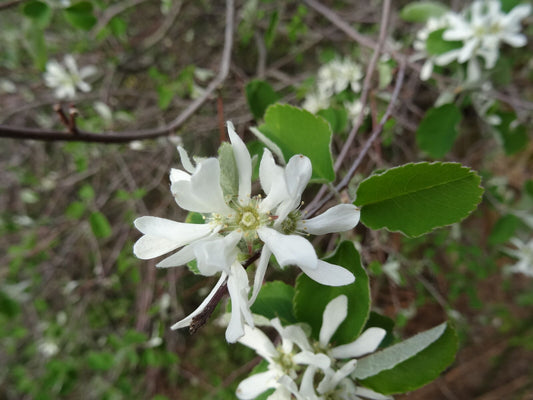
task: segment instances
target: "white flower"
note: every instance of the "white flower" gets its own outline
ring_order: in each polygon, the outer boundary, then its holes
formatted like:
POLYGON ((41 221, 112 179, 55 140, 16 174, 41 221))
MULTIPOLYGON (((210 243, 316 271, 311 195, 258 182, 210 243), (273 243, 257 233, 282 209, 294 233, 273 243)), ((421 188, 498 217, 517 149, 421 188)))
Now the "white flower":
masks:
MULTIPOLYGON (((196 259, 200 274, 207 276, 223 273, 210 297, 226 280, 233 304, 232 310, 233 316, 226 334, 229 341, 234 341, 243 333, 242 319, 253 326, 248 306, 252 304, 260 289, 270 257, 273 253, 280 266, 297 265, 310 277, 320 283, 332 286, 351 284, 355 279, 352 273, 342 267, 319 260, 313 247, 301 234, 321 234, 346 231, 353 228, 359 222, 359 210, 351 204, 342 204, 331 208, 322 215, 306 220, 302 219, 299 210, 301 196, 311 176, 311 164, 309 159, 301 155, 292 156, 285 168, 276 165, 270 151, 265 150, 259 168, 260 181, 266 197, 256 196, 251 198, 251 183, 252 167, 250 154, 229 121, 228 130, 237 171, 238 191, 237 196, 225 198, 221 182, 221 167, 218 159, 212 158, 203 159, 194 166, 184 149, 178 147, 185 171, 173 168, 170 174, 171 190, 179 206, 185 210, 203 214, 205 224, 182 223, 156 217, 141 217, 134 221, 135 226, 144 234, 134 245, 134 254, 141 259, 154 258, 180 248, 180 250, 158 263, 158 267, 176 267, 196 259), (239 261, 253 255, 254 249, 263 246, 254 281, 252 297, 247 302, 248 283, 245 271, 239 261)), ((209 301, 205 302, 190 316, 176 324, 173 328, 188 326, 194 317, 204 309, 209 301)))
POLYGON ((271 320, 271 325, 277 330, 282 340, 281 344, 277 348, 268 337, 258 328, 245 327, 245 335, 239 339, 239 342, 253 349, 268 362, 268 370, 251 376, 240 383, 237 389, 237 395, 239 399, 253 399, 267 390, 273 388, 277 389, 268 399, 285 398, 290 398, 290 391, 301 365, 310 365, 325 370, 330 366, 330 358, 324 354, 314 354, 305 333, 301 327, 296 325, 291 325, 283 328, 278 318, 271 320))
POLYGON ((330 100, 329 96, 326 96, 319 92, 312 92, 307 94, 302 107, 312 113, 315 113, 323 109, 329 108, 330 104, 330 100))
POLYGON ((46 70, 44 74, 45 84, 49 87, 55 89, 55 95, 58 99, 69 98, 71 99, 75 97, 76 89, 78 89, 84 92, 88 92, 91 90, 91 86, 84 80, 97 72, 96 68, 93 66, 86 66, 80 69, 78 69, 77 65, 72 55, 66 55, 64 58, 64 63, 65 67, 54 60, 48 62, 46 66, 46 70))
POLYGON ((506 248, 505 252, 519 260, 516 263, 508 268, 509 271, 516 273, 520 273, 533 278, 533 239, 531 239, 526 243, 519 239, 515 237, 509 241, 517 248, 515 249, 506 248))
POLYGON ((350 87, 353 92, 359 92, 361 89, 360 81, 363 75, 362 69, 359 64, 355 63, 348 59, 334 59, 320 68, 317 75, 317 87, 320 94, 328 97, 341 92, 350 87))

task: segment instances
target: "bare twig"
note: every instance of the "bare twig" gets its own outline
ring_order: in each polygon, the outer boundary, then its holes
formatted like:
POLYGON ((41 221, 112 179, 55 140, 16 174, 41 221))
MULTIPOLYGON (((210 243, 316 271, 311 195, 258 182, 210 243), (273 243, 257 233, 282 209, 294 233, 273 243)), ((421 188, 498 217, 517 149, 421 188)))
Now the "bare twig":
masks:
POLYGON ((179 1, 174 3, 167 16, 159 28, 151 35, 144 40, 141 45, 145 50, 153 46, 157 43, 164 38, 168 31, 173 25, 175 20, 179 14, 183 3, 183 1, 179 1))
POLYGON ((100 17, 97 25, 92 29, 91 34, 94 37, 102 29, 117 15, 123 12, 128 9, 136 6, 148 0, 126 0, 126 1, 119 3, 113 5, 107 8, 104 14, 100 17))
POLYGON ((19 139, 30 139, 48 141, 75 141, 109 143, 126 143, 134 140, 151 139, 167 135, 173 132, 195 113, 198 109, 225 80, 229 72, 233 39, 234 21, 234 0, 226 0, 226 23, 224 45, 222 57, 219 71, 217 75, 206 88, 202 96, 191 102, 187 108, 168 124, 161 127, 138 130, 114 132, 100 133, 88 132, 79 130, 77 135, 69 135, 62 131, 0 125, 0 137, 5 137, 19 139))

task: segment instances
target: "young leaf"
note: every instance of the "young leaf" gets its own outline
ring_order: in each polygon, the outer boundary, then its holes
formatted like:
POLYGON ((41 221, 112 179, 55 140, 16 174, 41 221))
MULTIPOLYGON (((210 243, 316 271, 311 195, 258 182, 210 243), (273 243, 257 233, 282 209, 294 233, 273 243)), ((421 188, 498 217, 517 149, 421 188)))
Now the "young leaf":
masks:
POLYGON ((271 85, 264 81, 260 80, 251 80, 246 86, 246 96, 249 107, 255 119, 260 120, 263 116, 267 107, 279 100, 280 96, 275 92, 271 85))
POLYGON ((324 309, 331 300, 342 294, 348 296, 348 316, 337 330, 332 340, 338 345, 352 342, 359 336, 368 318, 370 307, 370 292, 368 278, 365 270, 361 265, 360 257, 352 242, 344 241, 339 245, 334 254, 324 260, 328 262, 339 265, 351 271, 356 278, 355 282, 349 285, 339 287, 323 286, 302 273, 297 279, 296 286, 296 293, 294 299, 294 312, 298 321, 305 322, 311 326, 313 337, 318 338, 322 322, 324 309))
POLYGON ((112 232, 111 227, 106 217, 102 213, 98 212, 94 212, 90 214, 89 219, 90 225, 93 233, 96 238, 106 238, 110 236, 112 232))
POLYGON ((313 168, 312 179, 321 182, 330 182, 334 180, 335 176, 330 146, 332 133, 329 124, 322 118, 314 115, 307 111, 288 105, 275 104, 269 107, 264 115, 265 123, 258 128, 261 132, 281 149, 285 160, 289 160, 293 155, 300 154, 307 156, 311 160, 313 168))
POLYGON ((87 1, 82 1, 72 5, 69 7, 64 9, 64 15, 66 20, 72 25, 77 28, 84 30, 89 30, 96 24, 97 20, 93 13, 93 6, 91 2, 87 1))
POLYGON ((433 108, 428 111, 421 122, 416 133, 416 138, 418 146, 427 153, 434 158, 441 158, 450 151, 458 134, 457 126, 461 119, 461 113, 455 104, 446 104, 437 108, 433 108))
POLYGON ((45 3, 41 1, 36 0, 25 3, 22 8, 22 11, 25 16, 32 19, 37 26, 41 28, 45 28, 48 24, 50 20, 51 16, 51 10, 49 6, 45 3))
POLYGON ((263 285, 255 302, 251 307, 252 312, 263 316, 269 319, 272 319, 278 317, 285 324, 291 324, 297 322, 292 310, 293 299, 295 291, 293 287, 280 281, 273 281, 263 285))
POLYGON ((472 212, 480 201, 483 190, 480 186, 481 179, 477 173, 457 163, 431 163, 423 162, 408 164, 387 170, 383 173, 372 176, 361 183, 357 190, 357 196, 354 204, 361 207, 361 221, 367 226, 373 229, 387 228, 392 231, 400 231, 411 237, 419 236, 436 228, 459 222, 472 212))
POLYGON ((417 2, 410 3, 403 8, 400 12, 400 17, 404 20, 410 22, 423 22, 427 21, 430 17, 440 17, 448 11, 448 7, 438 2, 428 1, 423 1, 417 2))
POLYGON ((498 244, 502 244, 508 241, 514 234, 516 230, 520 224, 520 219, 516 216, 511 214, 507 214, 499 219, 493 227, 488 239, 489 244, 494 245, 498 244))
POLYGON ((381 351, 369 355, 358 360, 356 369, 353 376, 363 385, 384 394, 402 393, 416 389, 435 379, 441 372, 453 362, 457 348, 457 337, 454 331, 446 322, 440 325, 381 351))

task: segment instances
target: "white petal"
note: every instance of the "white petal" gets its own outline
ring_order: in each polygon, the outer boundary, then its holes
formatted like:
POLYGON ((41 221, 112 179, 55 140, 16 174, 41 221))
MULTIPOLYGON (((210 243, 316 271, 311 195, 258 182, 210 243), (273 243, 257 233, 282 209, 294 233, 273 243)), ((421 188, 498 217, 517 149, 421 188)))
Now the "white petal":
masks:
POLYGON ((228 120, 227 125, 229 137, 232 145, 233 151, 239 174, 239 202, 242 204, 247 204, 249 200, 248 200, 251 194, 251 181, 252 171, 251 158, 245 144, 237 134, 232 123, 228 120))
POLYGON ((331 356, 338 359, 345 358, 357 358, 369 353, 371 353, 375 351, 387 333, 383 328, 373 327, 364 331, 354 342, 336 347, 331 350, 331 356))
POLYGON ((311 352, 307 351, 303 351, 293 356, 293 359, 295 363, 299 364, 312 365, 323 370, 329 368, 331 361, 327 355, 323 354, 315 354, 311 352))
POLYGON ((236 258, 238 252, 236 246, 243 234, 234 231, 225 237, 199 243, 194 248, 194 253, 197 259, 197 265, 200 272, 204 275, 209 276, 221 271, 229 272, 230 267, 236 258))
POLYGON ((88 77, 97 73, 97 68, 94 66, 90 65, 88 66, 82 67, 79 73, 80 77, 80 78, 84 79, 88 77))
POLYGON ((223 193, 220 184, 220 168, 218 160, 214 158, 210 158, 204 160, 199 163, 194 174, 191 177, 190 181, 178 181, 173 183, 171 187, 171 191, 180 207, 187 210, 203 213, 218 213, 226 215, 234 212, 225 204, 223 193))
POLYGON ((308 183, 311 177, 312 169, 311 161, 306 156, 300 155, 294 155, 289 161, 285 169, 285 172, 288 189, 291 195, 300 199, 302 194, 308 183))
POLYGON ((297 325, 290 325, 282 329, 280 333, 283 340, 287 340, 295 344, 302 350, 312 352, 312 348, 309 342, 308 337, 304 330, 303 330, 301 326, 297 325))
POLYGON ((84 92, 88 92, 91 90, 91 86, 87 83, 83 81, 78 81, 76 84, 76 85, 80 90, 84 92))
POLYGON ((309 270, 316 269, 318 260, 314 249, 310 242, 301 236, 293 235, 284 235, 271 228, 261 227, 257 231, 260 238, 268 247, 270 251, 272 251, 281 267, 288 265, 297 265, 303 269, 309 270))
POLYGON ((133 246, 133 252, 137 258, 145 260, 161 256, 181 246, 173 240, 146 235, 141 236, 133 246))
POLYGON ((257 267, 254 278, 254 284, 251 299, 250 297, 249 304, 250 306, 254 303, 257 297, 262 286, 264 277, 268 266, 270 257, 272 253, 265 245, 262 250, 260 258, 257 267))
POLYGON ((231 273, 228 279, 228 290, 231 300, 231 314, 230 321, 225 334, 228 343, 234 343, 245 334, 244 326, 244 318, 248 324, 253 326, 253 318, 247 302, 248 284, 248 278, 245 270, 240 264, 234 263, 231 268, 231 273))
POLYGON ((212 230, 211 226, 207 224, 197 224, 183 223, 157 217, 146 216, 135 219, 134 223, 135 227, 144 234, 158 238, 164 238, 177 244, 177 247, 190 243, 209 234, 212 230))
POLYGON ((480 80, 481 78, 481 68, 477 59, 478 58, 473 58, 468 62, 467 67, 467 81, 470 82, 476 82, 480 80))
POLYGON ((172 184, 179 181, 190 181, 191 177, 187 172, 178 169, 172 168, 171 168, 169 176, 169 179, 171 183, 172 184))
POLYGON ((189 326, 193 318, 201 313, 225 281, 226 281, 227 275, 226 273, 222 273, 219 279, 213 289, 200 305, 199 307, 186 317, 178 322, 171 326, 171 329, 174 330, 182 328, 189 326))
POLYGON ((64 63, 67 67, 71 75, 79 75, 78 68, 76 63, 75 60, 72 55, 65 55, 64 59, 64 63))
POLYGON ((279 162, 280 162, 284 165, 286 164, 285 159, 281 150, 276 144, 269 139, 261 132, 255 127, 250 127, 250 131, 263 143, 278 157, 279 162))
POLYGON ((314 218, 302 221, 298 223, 298 229, 302 230, 307 233, 315 235, 321 235, 336 232, 343 232, 353 229, 359 221, 360 217, 360 209, 351 204, 339 204, 339 205, 332 207, 322 214, 314 218))
POLYGON ((331 338, 339 326, 346 318, 348 309, 347 296, 343 295, 340 295, 329 302, 324 310, 321 328, 319 335, 319 341, 322 347, 326 347, 329 343, 331 338))
POLYGON ((350 284, 355 281, 354 275, 348 270, 340 266, 320 260, 317 263, 317 268, 313 269, 302 268, 303 272, 318 283, 329 286, 342 286, 350 284))
POLYGON ((428 80, 431 76, 433 69, 433 60, 430 58, 428 58, 423 65, 420 72, 420 79, 424 81, 428 80))
POLYGON ((261 185, 267 197, 260 203, 260 212, 268 212, 274 209, 280 202, 289 198, 289 195, 285 179, 285 172, 283 168, 275 164, 275 162, 271 152, 265 148, 261 161, 259 170, 259 174, 261 185))
POLYGON ((278 385, 277 382, 277 375, 275 371, 268 371, 256 374, 255 374, 242 381, 237 388, 236 393, 238 398, 242 400, 249 400, 254 399, 265 391, 269 389, 274 388, 278 385))
POLYGON ((502 37, 502 41, 503 41, 510 45, 514 47, 521 47, 525 46, 527 42, 527 38, 525 35, 519 34, 508 34, 502 37))
POLYGON ((316 367, 310 366, 306 368, 306 369, 303 375, 300 389, 300 393, 304 398, 311 399, 316 398, 316 393, 314 389, 314 379, 316 371, 316 367))
POLYGON ((188 154, 185 149, 181 146, 177 146, 177 149, 180 156, 181 162, 185 170, 191 174, 195 173, 195 168, 189 158, 188 154))
POLYGON ((164 268, 175 267, 183 265, 191 261, 195 258, 194 249, 194 245, 187 245, 180 250, 176 253, 166 258, 158 263, 155 267, 164 268))
POLYGON ((277 351, 275 347, 271 341, 260 329, 256 328, 252 328, 245 324, 244 331, 244 335, 238 341, 242 344, 256 351, 256 353, 262 357, 270 362, 273 358, 277 356, 277 351))
POLYGON ((359 396, 361 396, 367 399, 376 400, 393 400, 393 397, 384 395, 367 388, 358 386, 360 387, 356 387, 354 393, 359 396))

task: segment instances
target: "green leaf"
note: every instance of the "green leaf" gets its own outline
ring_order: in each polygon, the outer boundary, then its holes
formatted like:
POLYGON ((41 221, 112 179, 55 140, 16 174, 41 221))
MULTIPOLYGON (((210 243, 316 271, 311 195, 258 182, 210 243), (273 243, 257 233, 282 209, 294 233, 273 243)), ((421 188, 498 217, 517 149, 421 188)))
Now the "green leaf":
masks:
POLYGON ((294 312, 298 321, 305 322, 311 326, 313 337, 318 338, 322 323, 323 313, 326 306, 331 300, 344 293, 348 298, 348 315, 331 340, 337 344, 350 343, 358 337, 368 318, 370 307, 370 293, 368 277, 365 270, 361 265, 360 257, 352 242, 344 241, 339 245, 334 254, 324 260, 328 262, 339 265, 351 271, 356 278, 355 282, 349 285, 338 287, 334 287, 322 285, 313 280, 303 273, 297 278, 294 302, 294 312))
POLYGON ((454 331, 446 322, 438 326, 383 350, 359 359, 354 374, 361 384, 383 394, 404 393, 418 388, 430 382, 439 376, 441 372, 453 362, 457 348, 457 337, 454 331))
POLYGON ((260 120, 269 106, 279 100, 280 96, 276 93, 270 84, 261 80, 251 80, 246 86, 246 96, 249 107, 255 119, 260 120))
POLYGON ((0 292, 0 315, 3 315, 9 318, 12 318, 16 316, 20 313, 20 306, 15 300, 11 299, 8 295, 1 291, 0 292))
POLYGON ((83 203, 79 201, 74 201, 70 203, 65 212, 65 214, 68 218, 76 220, 81 218, 84 213, 86 209, 86 205, 83 203))
POLYGON ((461 48, 463 44, 461 41, 448 41, 443 38, 443 34, 446 28, 441 29, 437 30, 430 33, 426 41, 426 49, 429 55, 439 55, 455 49, 461 48))
POLYGON ((158 107, 162 110, 166 110, 169 106, 175 94, 175 90, 171 87, 161 85, 157 87, 158 101, 158 107))
POLYGON ((44 28, 49 24, 52 13, 51 12, 51 8, 45 3, 41 1, 36 0, 25 3, 22 8, 22 11, 25 16, 32 19, 40 28, 44 28))
POLYGON ((522 3, 521 0, 500 0, 501 6, 501 10, 505 13, 509 13, 513 8, 522 3))
POLYGON ((493 227, 488 239, 489 244, 494 245, 498 244, 502 244, 508 241, 512 237, 513 237, 516 230, 520 224, 520 219, 514 215, 509 214, 500 218, 493 227))
POLYGON ((329 182, 334 180, 335 176, 330 146, 332 133, 329 124, 322 118, 314 115, 307 111, 289 105, 275 104, 268 108, 265 115, 265 123, 259 127, 260 131, 280 148, 286 161, 296 154, 303 154, 311 160, 313 168, 312 181, 329 182))
POLYGON ((507 155, 511 155, 524 149, 529 141, 528 134, 524 125, 515 124, 517 121, 516 114, 512 112, 500 112, 496 114, 501 118, 501 123, 493 128, 500 134, 503 141, 505 151, 507 155))
POLYGON ((220 172, 220 183, 224 196, 231 198, 237 197, 238 191, 239 176, 236 161, 234 155, 233 148, 229 142, 223 142, 219 148, 218 152, 219 156, 220 172))
POLYGON ((100 352, 90 351, 86 359, 88 367, 93 370, 100 371, 106 371, 110 369, 114 366, 115 359, 114 355, 108 352, 100 352))
POLYGON ((344 131, 347 125, 348 121, 348 117, 347 113, 345 109, 340 109, 329 107, 331 108, 321 110, 316 113, 325 119, 330 125, 331 129, 333 133, 340 133, 344 131))
POLYGON ((276 33, 276 29, 278 25, 279 19, 279 14, 277 10, 275 10, 271 15, 268 28, 267 29, 265 33, 264 38, 265 44, 268 49, 270 49, 274 40, 276 33))
POLYGON ((100 212, 94 212, 90 214, 89 220, 91 228, 93 233, 96 238, 106 238, 110 236, 112 232, 111 227, 106 217, 100 212))
POLYGON ((448 7, 438 2, 428 1, 423 1, 419 2, 414 2, 407 5, 400 11, 400 17, 404 20, 410 22, 423 22, 427 21, 430 17, 439 17, 445 14, 449 9, 448 7))
POLYGON ((445 163, 439 162, 431 163, 424 162, 408 164, 387 170, 383 173, 374 175, 361 182, 357 190, 357 196, 354 204, 361 207, 361 221, 367 226, 373 229, 387 228, 392 231, 400 231, 411 237, 419 236, 436 228, 455 223, 460 221, 470 214, 481 200, 483 190, 480 186, 481 179, 477 173, 457 163, 445 163))
POLYGON ((461 119, 461 112, 455 104, 446 104, 437 108, 433 108, 428 111, 422 120, 416 133, 416 138, 418 146, 424 151, 434 158, 440 158, 447 154, 451 149, 458 134, 457 126, 461 119))
POLYGON ((533 180, 531 179, 530 179, 526 181, 524 185, 524 189, 525 193, 526 193, 531 197, 533 197, 533 180))
POLYGON ((384 316, 373 311, 371 311, 363 331, 371 327, 378 327, 383 329, 387 332, 379 347, 386 347, 394 342, 394 336, 393 331, 395 323, 391 318, 384 316))
POLYGON ((39 24, 35 24, 28 29, 29 51, 31 56, 37 69, 41 70, 45 69, 48 58, 46 42, 44 36, 44 32, 43 28, 39 27, 39 24))
POLYGON ((279 317, 283 324, 292 324, 297 322, 292 310, 293 299, 295 291, 293 287, 280 281, 273 281, 263 285, 255 302, 251 307, 252 312, 263 316, 269 319, 279 317))
POLYGON ((84 30, 89 30, 96 24, 97 20, 93 13, 93 6, 91 2, 87 1, 81 1, 69 7, 64 9, 64 15, 66 20, 72 25, 77 28, 84 30))

